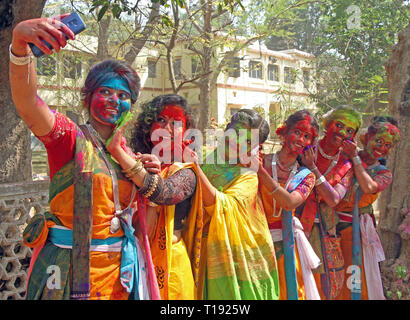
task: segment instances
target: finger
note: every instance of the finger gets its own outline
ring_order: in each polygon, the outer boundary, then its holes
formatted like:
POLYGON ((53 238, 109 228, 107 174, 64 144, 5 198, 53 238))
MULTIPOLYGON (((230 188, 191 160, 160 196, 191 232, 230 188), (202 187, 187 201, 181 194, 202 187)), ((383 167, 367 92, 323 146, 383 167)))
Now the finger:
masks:
POLYGON ((59 43, 56 38, 53 37, 50 33, 45 30, 41 29, 43 30, 38 30, 37 33, 38 37, 45 41, 49 43, 56 52, 59 52, 61 48, 60 44, 59 43))
POLYGON ((151 173, 156 174, 160 173, 160 169, 156 168, 146 168, 147 171, 151 173))
POLYGON ((51 34, 53 38, 57 40, 60 46, 61 47, 65 47, 67 43, 67 41, 65 37, 63 32, 50 25, 45 25, 45 31, 46 31, 51 34))
POLYGON ((144 165, 145 168, 158 168, 159 164, 160 165, 159 163, 149 162, 145 162, 144 165))
POLYGON ((143 154, 141 155, 140 153, 139 158, 142 162, 150 161, 154 161, 157 159, 155 159, 149 154, 143 154))
POLYGON ((36 38, 32 40, 32 43, 35 45, 42 51, 46 54, 49 55, 53 53, 52 49, 51 49, 44 43, 42 38, 38 36, 36 38))
POLYGON ((65 13, 63 14, 58 15, 54 17, 53 18, 53 19, 57 20, 61 20, 60 21, 66 17, 70 15, 70 13, 65 13))
POLYGON ((49 22, 52 25, 57 29, 61 30, 69 39, 74 40, 75 40, 75 35, 71 29, 64 23, 60 20, 62 19, 69 15, 70 14, 65 14, 58 17, 61 17, 61 19, 55 18, 51 18, 49 22))

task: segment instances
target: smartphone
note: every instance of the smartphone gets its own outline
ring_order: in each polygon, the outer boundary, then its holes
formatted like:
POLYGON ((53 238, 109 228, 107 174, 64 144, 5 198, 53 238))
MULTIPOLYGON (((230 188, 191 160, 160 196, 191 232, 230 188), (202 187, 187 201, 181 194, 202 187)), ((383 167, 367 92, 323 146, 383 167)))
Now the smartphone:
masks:
MULTIPOLYGON (((67 25, 68 28, 75 34, 77 34, 85 30, 86 26, 85 24, 79 15, 75 11, 68 16, 62 19, 61 22, 62 22, 67 25)), ((40 57, 44 55, 44 52, 41 50, 35 45, 31 43, 29 43, 29 45, 35 57, 40 57)), ((49 43, 43 40, 43 42, 47 45, 48 49, 49 47, 52 51, 53 47, 49 43)), ((68 41, 68 37, 64 34, 64 35, 68 41)))
POLYGON ((302 151, 303 152, 304 152, 311 148, 311 145, 307 145, 307 147, 306 145, 302 151))

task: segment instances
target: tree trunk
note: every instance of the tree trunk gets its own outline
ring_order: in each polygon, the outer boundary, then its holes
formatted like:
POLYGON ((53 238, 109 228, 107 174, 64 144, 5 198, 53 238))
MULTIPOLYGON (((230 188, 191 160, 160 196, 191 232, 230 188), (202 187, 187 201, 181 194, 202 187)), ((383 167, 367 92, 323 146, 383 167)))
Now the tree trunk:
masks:
POLYGON ((201 78, 199 82, 200 84, 200 117, 198 126, 201 131, 207 128, 209 121, 209 115, 211 87, 210 80, 211 82, 211 74, 212 68, 211 64, 213 51, 211 47, 212 19, 212 1, 208 0, 202 0, 201 3, 203 13, 204 25, 203 29, 204 33, 204 38, 202 60, 202 72, 205 76, 201 78))
POLYGON ((106 15, 98 24, 99 28, 98 37, 97 60, 99 62, 108 58, 109 58, 108 45, 109 32, 109 28, 111 21, 111 15, 106 15))
POLYGON ((385 66, 389 93, 390 114, 399 121, 399 127, 401 131, 401 139, 388 161, 388 166, 393 174, 393 181, 389 188, 382 193, 379 204, 380 214, 380 221, 378 229, 385 252, 386 260, 381 265, 385 293, 388 298, 395 299, 410 299, 409 285, 410 251, 410 215, 409 211, 410 197, 409 193, 410 187, 410 163, 409 159, 410 151, 410 24, 399 34, 399 42, 394 48, 391 56, 385 66))
POLYGON ((18 115, 13 102, 9 82, 9 55, 8 51, 12 36, 12 30, 15 25, 21 21, 32 18, 40 17, 45 4, 46 0, 34 0, 30 1, 16 0, 2 0, 0 3, 0 70, 3 70, 0 74, 0 106, 1 110, 0 125, 0 183, 10 182, 31 181, 32 177, 31 164, 31 153, 30 132, 28 128, 18 115))
MULTIPOLYGON (((136 36, 132 39, 131 46, 130 50, 125 54, 125 61, 130 65, 132 65, 134 61, 145 44, 152 34, 153 33, 155 24, 158 23, 159 17, 160 17, 159 12, 160 2, 153 2, 148 20, 143 30, 136 36)), ((136 21, 137 19, 137 12, 136 15, 136 21)), ((137 21, 136 24, 137 26, 137 21)))

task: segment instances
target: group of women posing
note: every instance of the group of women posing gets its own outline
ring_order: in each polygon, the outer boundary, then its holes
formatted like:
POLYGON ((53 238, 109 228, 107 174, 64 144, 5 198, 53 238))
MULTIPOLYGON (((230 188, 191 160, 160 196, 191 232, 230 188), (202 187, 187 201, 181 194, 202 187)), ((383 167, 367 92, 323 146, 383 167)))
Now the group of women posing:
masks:
POLYGON ((57 20, 35 19, 22 22, 15 27, 10 52, 10 80, 13 97, 17 110, 30 129, 44 144, 47 150, 50 170, 50 210, 43 215, 35 215, 24 232, 24 242, 33 249, 27 284, 26 299, 368 299, 383 299, 383 294, 378 267, 383 251, 370 244, 377 240, 372 205, 379 193, 391 183, 392 175, 378 160, 387 156, 399 139, 399 131, 395 120, 377 117, 360 138, 364 148, 359 152, 354 138, 361 125, 361 115, 349 106, 339 107, 323 117, 323 138, 319 140, 319 124, 306 109, 293 114, 275 131, 282 141, 282 148, 275 154, 262 154, 262 146, 269 134, 269 125, 256 111, 243 109, 232 116, 225 132, 237 132, 235 144, 226 136, 226 141, 217 148, 197 154, 192 147, 193 141, 184 139, 186 131, 195 127, 192 111, 184 98, 177 95, 161 95, 142 105, 128 144, 123 134, 128 115, 139 94, 140 81, 136 72, 124 63, 114 60, 102 61, 90 70, 81 93, 84 107, 89 111, 89 121, 84 125, 77 125, 64 115, 50 109, 37 95, 37 81, 27 42, 34 43, 47 54, 52 53, 40 40, 47 40, 58 52, 74 34, 57 20), (354 275, 363 281, 350 282, 351 265, 356 266, 354 275), (244 164, 238 155, 244 152, 252 161, 244 164), (50 266, 58 269, 58 278, 50 276, 50 266), (259 152, 250 149, 256 138, 259 152))

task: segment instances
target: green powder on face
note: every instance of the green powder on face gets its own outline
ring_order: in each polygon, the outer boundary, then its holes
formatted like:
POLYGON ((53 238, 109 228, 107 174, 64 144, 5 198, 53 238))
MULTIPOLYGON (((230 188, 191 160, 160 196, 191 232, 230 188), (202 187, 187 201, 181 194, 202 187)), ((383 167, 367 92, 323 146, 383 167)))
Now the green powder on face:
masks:
POLYGON ((357 111, 350 107, 344 106, 343 106, 334 110, 327 115, 323 117, 323 124, 325 128, 334 120, 338 120, 342 122, 347 126, 349 126, 353 128, 357 131, 360 127, 362 123, 362 119, 361 114, 357 111))

